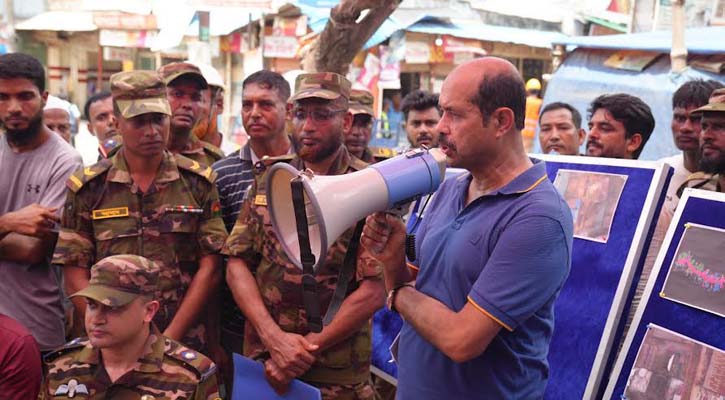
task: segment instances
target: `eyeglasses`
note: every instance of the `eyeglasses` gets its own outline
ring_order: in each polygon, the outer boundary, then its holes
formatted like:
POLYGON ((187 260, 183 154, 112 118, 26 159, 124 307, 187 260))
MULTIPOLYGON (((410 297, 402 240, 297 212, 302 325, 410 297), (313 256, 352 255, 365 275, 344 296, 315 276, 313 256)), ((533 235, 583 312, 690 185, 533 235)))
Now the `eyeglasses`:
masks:
POLYGON ((344 109, 336 110, 330 110, 320 109, 308 111, 298 109, 292 110, 292 111, 293 119, 298 122, 306 121, 309 116, 311 116, 314 122, 325 122, 330 120, 335 114, 348 111, 344 109))

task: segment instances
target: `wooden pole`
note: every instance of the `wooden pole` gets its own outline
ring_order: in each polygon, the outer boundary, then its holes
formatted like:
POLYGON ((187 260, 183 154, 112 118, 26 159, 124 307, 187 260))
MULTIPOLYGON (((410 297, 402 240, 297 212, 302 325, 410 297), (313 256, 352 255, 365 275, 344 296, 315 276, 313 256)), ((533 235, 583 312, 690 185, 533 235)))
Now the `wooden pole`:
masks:
POLYGON ((671 68, 673 72, 680 73, 687 67, 687 58, 688 52, 685 44, 684 33, 685 27, 684 4, 684 0, 673 0, 671 4, 672 10, 672 44, 670 56, 671 60, 671 68))

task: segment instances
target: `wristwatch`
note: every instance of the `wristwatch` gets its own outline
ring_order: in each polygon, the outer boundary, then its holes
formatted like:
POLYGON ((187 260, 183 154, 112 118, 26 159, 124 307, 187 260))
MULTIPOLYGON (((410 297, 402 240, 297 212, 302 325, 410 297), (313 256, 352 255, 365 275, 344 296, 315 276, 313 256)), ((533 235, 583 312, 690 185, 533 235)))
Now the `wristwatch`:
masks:
POLYGON ((399 290, 404 287, 408 287, 415 288, 414 284, 410 282, 406 282, 395 287, 389 291, 386 301, 386 305, 389 310, 397 313, 397 310, 395 308, 395 298, 399 290))

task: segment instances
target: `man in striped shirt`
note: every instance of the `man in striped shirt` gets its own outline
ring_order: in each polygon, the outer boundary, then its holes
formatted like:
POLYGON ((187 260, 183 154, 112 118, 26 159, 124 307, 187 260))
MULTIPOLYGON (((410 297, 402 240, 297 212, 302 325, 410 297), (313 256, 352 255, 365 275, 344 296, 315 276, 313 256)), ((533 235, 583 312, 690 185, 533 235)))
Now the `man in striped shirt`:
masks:
POLYGON ((233 228, 246 192, 253 179, 253 165, 264 156, 273 157, 291 153, 290 141, 285 129, 287 100, 290 95, 290 86, 279 73, 261 69, 248 77, 243 81, 242 106, 242 121, 249 140, 241 149, 214 163, 212 167, 218 175, 216 183, 220 198, 224 223, 229 230, 233 228))
MULTIPOLYGON (((242 121, 249 138, 248 142, 239 150, 216 162, 211 166, 217 174, 216 182, 222 209, 222 215, 226 229, 232 229, 239 213, 240 208, 247 191, 254 179, 253 166, 264 156, 272 157, 292 153, 290 141, 286 131, 286 114, 287 100, 290 95, 290 87, 286 80, 278 73, 266 70, 261 70, 244 79, 242 93, 242 121)), ((225 284, 222 294, 221 342, 228 355, 232 352, 242 353, 244 320, 228 287, 225 284)))

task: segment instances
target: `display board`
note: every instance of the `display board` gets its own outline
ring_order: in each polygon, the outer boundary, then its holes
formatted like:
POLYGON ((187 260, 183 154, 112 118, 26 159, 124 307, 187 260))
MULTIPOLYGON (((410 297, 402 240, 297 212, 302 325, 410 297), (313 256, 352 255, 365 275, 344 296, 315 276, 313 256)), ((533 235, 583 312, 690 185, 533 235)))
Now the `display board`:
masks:
POLYGON ((586 157, 536 155, 546 161, 549 177, 559 189, 575 215, 571 272, 560 294, 555 307, 555 326, 549 352, 550 376, 545 395, 546 399, 596 398, 603 377, 613 362, 612 352, 616 351, 623 335, 624 323, 644 261, 647 249, 669 180, 671 168, 663 163, 586 157), (576 173, 580 174, 579 180, 564 187, 557 181, 576 173))
POLYGON ((622 351, 617 359, 604 394, 605 399, 640 398, 674 399, 678 398, 721 399, 725 394, 725 319, 721 308, 725 305, 725 256, 725 194, 686 188, 671 222, 633 321, 633 327, 627 334, 622 351))

